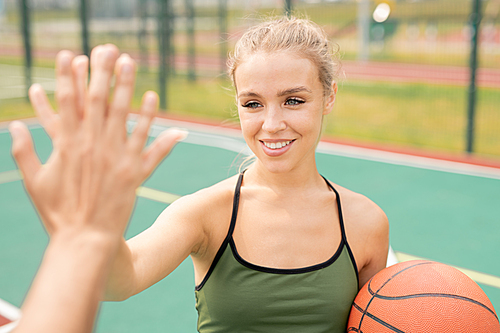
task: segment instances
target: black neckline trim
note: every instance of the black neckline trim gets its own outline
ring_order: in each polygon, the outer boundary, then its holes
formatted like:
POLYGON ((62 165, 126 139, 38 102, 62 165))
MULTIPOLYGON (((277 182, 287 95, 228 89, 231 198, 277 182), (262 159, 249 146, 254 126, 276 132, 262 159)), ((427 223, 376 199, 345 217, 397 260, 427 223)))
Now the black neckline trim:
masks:
POLYGON ((229 242, 234 256, 237 261, 244 266, 250 269, 266 273, 277 274, 297 274, 306 273, 322 269, 327 267, 334 263, 338 258, 341 254, 344 246, 344 241, 342 238, 339 245, 333 256, 324 262, 317 264, 305 267, 288 269, 276 268, 261 266, 251 263, 242 258, 239 254, 237 250, 236 245, 232 236, 229 242))

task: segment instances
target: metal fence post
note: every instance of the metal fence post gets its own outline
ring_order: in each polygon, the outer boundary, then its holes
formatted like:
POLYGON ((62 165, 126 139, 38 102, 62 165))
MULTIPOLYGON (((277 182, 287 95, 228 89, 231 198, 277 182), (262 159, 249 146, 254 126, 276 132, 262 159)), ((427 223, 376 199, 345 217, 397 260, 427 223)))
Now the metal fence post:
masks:
POLYGON ((288 17, 290 17, 292 12, 292 5, 291 0, 285 0, 284 7, 284 14, 288 17))
POLYGON ((481 0, 472 0, 472 12, 470 16, 471 40, 470 67, 470 78, 468 92, 467 124, 466 135, 466 151, 471 154, 474 150, 474 139, 476 98, 477 89, 476 88, 476 73, 478 65, 478 55, 479 33, 481 18, 481 0))
POLYGON ((370 0, 360 0, 358 3, 358 20, 357 24, 358 34, 358 44, 359 49, 357 59, 362 62, 366 62, 369 60, 369 56, 370 50, 369 51, 370 43, 370 19, 371 21, 370 12, 370 0))
POLYGON ((219 23, 220 45, 220 50, 219 48, 220 56, 220 71, 223 75, 226 71, 227 46, 227 0, 219 0, 219 23))
POLYGON ((173 4, 174 0, 168 0, 167 2, 168 12, 167 16, 168 40, 168 53, 169 71, 169 75, 176 75, 176 63, 175 65, 176 48, 174 44, 174 40, 175 18, 175 12, 173 4))
POLYGON ((189 81, 196 81, 196 67, 195 62, 196 58, 195 53, 195 10, 193 0, 185 0, 186 12, 187 29, 188 41, 188 70, 187 75, 189 81))
POLYGON ((160 109, 167 110, 168 103, 167 102, 167 98, 168 78, 170 70, 170 29, 169 0, 158 0, 158 27, 159 61, 159 87, 160 109))
POLYGON ((30 10, 28 4, 28 0, 20 0, 21 22, 21 29, 23 37, 25 54, 25 66, 24 70, 25 74, 25 79, 26 97, 29 101, 28 92, 30 87, 32 83, 32 56, 31 39, 30 16, 30 10))
POLYGON ((147 72, 149 68, 148 42, 147 44, 148 34, 147 28, 148 18, 148 9, 147 11, 148 0, 139 0, 138 8, 140 21, 139 26, 138 36, 138 41, 140 56, 140 70, 146 72, 147 72))
POLYGON ((90 56, 89 38, 88 29, 88 1, 86 0, 80 0, 80 22, 81 26, 82 46, 82 50, 83 54, 88 56, 89 58, 90 56))

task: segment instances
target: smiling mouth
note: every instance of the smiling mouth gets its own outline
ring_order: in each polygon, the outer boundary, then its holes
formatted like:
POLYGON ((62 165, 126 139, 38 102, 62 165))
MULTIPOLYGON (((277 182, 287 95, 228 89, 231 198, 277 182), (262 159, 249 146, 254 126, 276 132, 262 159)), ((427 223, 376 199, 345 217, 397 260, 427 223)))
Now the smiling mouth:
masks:
POLYGON ((295 140, 288 140, 290 141, 274 142, 269 142, 261 141, 267 148, 272 149, 280 149, 288 145, 295 140))

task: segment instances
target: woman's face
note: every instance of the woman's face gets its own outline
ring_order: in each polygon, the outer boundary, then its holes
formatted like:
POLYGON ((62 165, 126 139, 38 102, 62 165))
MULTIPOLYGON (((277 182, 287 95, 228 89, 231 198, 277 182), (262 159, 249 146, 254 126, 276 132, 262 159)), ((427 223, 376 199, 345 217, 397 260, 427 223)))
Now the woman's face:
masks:
POLYGON ((237 89, 237 99, 239 115, 243 134, 246 142, 261 163, 272 173, 287 172, 298 168, 315 166, 314 154, 317 142, 321 133, 322 117, 330 112, 335 100, 336 84, 333 84, 332 95, 325 97, 316 66, 309 60, 287 52, 281 52, 270 55, 263 53, 255 54, 245 59, 237 68, 235 72, 235 82, 237 89))

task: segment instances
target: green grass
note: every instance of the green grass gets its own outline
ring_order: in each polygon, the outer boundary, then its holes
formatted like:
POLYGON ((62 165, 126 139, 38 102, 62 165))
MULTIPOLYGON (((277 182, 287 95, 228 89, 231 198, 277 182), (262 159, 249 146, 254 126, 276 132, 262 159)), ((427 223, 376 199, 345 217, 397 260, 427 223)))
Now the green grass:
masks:
MULTIPOLYGON (((188 82, 185 77, 180 76, 169 81, 168 86, 168 112, 173 114, 200 117, 215 120, 237 122, 235 98, 229 81, 222 78, 219 79, 215 78, 210 79, 204 78, 199 78, 196 82, 192 83, 188 82)), ((137 79, 135 100, 133 106, 139 108, 141 95, 148 90, 158 91, 157 74, 139 74, 137 79)))
MULTIPOLYGON (((333 114, 328 121, 326 129, 326 134, 369 141, 407 145, 432 149, 459 152, 463 151, 465 146, 465 133, 467 96, 465 87, 444 86, 417 84, 401 84, 377 82, 365 83, 358 82, 345 84, 339 89, 338 98, 333 114)), ((500 102, 500 90, 490 89, 479 89, 476 122, 477 135, 476 140, 476 151, 481 154, 500 156, 500 114, 497 109, 500 102)))
MULTIPOLYGON (((25 66, 23 57, 15 56, 2 56, 4 55, 0 56, 0 64, 9 65, 25 66)), ((51 58, 46 58, 38 57, 34 59, 33 67, 54 68, 55 63, 55 59, 51 58)))
MULTIPOLYGON (((464 152, 465 143, 466 109, 467 102, 466 87, 417 84, 407 84, 380 82, 347 82, 340 85, 334 110, 327 118, 325 124, 325 136, 351 139, 363 142, 373 142, 410 147, 418 147, 435 151, 464 152)), ((190 117, 197 117, 222 123, 238 124, 234 94, 229 82, 223 79, 212 79, 200 78, 194 83, 188 82, 185 77, 179 76, 169 81, 168 92, 168 114, 190 117)), ((476 122, 476 134, 475 151, 482 156, 500 158, 500 114, 497 109, 500 104, 500 89, 479 89, 476 122)), ((24 99, 1 101, 0 108, 0 121, 33 116, 30 106, 24 99)), ((156 74, 139 73, 133 107, 139 108, 142 94, 148 90, 158 91, 156 74)))
POLYGON ((17 119, 28 118, 35 116, 34 112, 31 106, 28 101, 24 98, 19 98, 15 99, 4 100, 0 101, 0 121, 9 121, 17 119))

